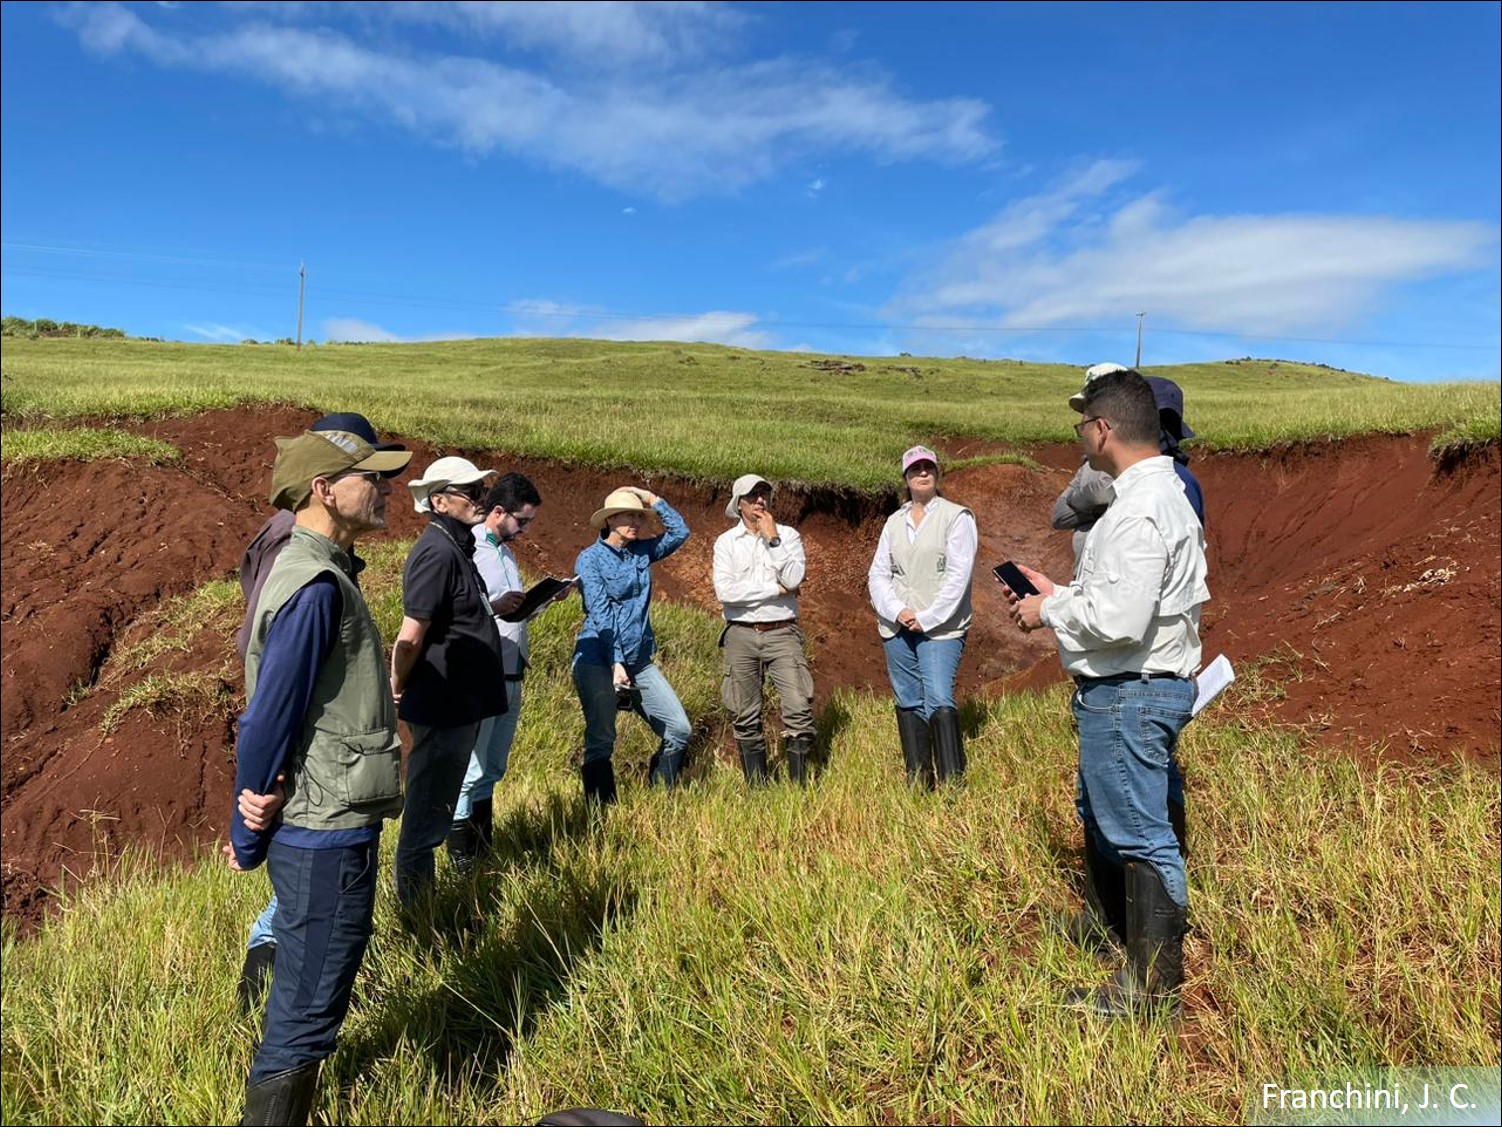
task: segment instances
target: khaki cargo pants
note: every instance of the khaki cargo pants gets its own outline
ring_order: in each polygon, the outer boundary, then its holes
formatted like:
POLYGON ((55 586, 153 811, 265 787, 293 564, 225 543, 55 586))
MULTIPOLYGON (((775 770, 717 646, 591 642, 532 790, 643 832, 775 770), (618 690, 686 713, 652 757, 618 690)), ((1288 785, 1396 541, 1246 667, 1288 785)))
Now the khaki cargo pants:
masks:
POLYGON ((812 707, 814 693, 812 677, 806 659, 803 634, 796 624, 761 633, 750 626, 728 624, 721 640, 723 652, 722 700, 732 719, 734 735, 739 740, 759 740, 763 734, 762 721, 764 682, 770 676, 780 702, 784 737, 814 736, 815 728, 812 707))

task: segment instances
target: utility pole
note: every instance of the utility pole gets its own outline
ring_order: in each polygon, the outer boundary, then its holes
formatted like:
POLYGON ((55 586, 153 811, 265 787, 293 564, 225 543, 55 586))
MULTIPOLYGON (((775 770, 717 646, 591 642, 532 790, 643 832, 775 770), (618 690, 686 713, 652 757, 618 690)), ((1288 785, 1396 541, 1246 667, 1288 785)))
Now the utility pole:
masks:
POLYGON ((1142 350, 1143 320, 1145 316, 1145 311, 1140 311, 1136 315, 1138 321, 1137 330, 1137 337, 1136 358, 1134 368, 1140 372, 1142 350))
MULTIPOLYGON (((302 336, 306 273, 305 261, 300 262, 299 275, 300 281, 296 340, 295 347, 300 352, 302 336)), ((1139 357, 1140 355, 1140 331, 1139 333, 1139 357)))

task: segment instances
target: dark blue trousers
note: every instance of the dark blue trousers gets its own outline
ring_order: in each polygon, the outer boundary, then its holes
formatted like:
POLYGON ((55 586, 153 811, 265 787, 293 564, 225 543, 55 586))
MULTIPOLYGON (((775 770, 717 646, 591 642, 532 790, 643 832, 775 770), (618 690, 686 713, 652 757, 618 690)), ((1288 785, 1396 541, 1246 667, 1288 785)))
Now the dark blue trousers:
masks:
POLYGON ((278 904, 273 924, 277 952, 261 1043, 250 1072, 250 1083, 326 1058, 334 1051, 337 1035, 348 1010, 353 984, 373 927, 379 844, 374 840, 350 846, 324 849, 304 849, 273 842, 268 849, 267 866, 278 904))

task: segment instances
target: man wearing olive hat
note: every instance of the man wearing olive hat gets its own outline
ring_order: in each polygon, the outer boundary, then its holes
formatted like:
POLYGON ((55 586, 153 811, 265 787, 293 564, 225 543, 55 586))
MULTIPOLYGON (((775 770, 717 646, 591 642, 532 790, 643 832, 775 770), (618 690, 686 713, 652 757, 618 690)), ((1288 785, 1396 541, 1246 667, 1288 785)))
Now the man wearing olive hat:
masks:
MULTIPOLYGON (((296 518, 292 510, 277 509, 253 539, 242 557, 239 580, 246 603, 244 619, 236 638, 237 654, 244 665, 259 595, 276 559, 290 539, 296 518)), ((245 1013, 259 1010, 274 961, 276 944, 273 929, 277 901, 274 896, 252 924, 237 990, 239 1005, 245 1013)), ((334 412, 321 417, 308 429, 313 432, 339 432, 355 435, 378 451, 404 452, 403 444, 391 442, 382 443, 367 418, 356 412, 334 412)), ((284 798, 279 787, 263 796, 241 789, 240 812, 251 831, 261 831, 275 821, 284 798)), ((352 545, 348 550, 351 581, 357 586, 365 564, 352 545)))
POLYGON ((472 528, 484 519, 485 479, 496 474, 451 455, 433 462, 420 479, 408 481, 417 513, 429 515, 429 524, 412 548, 403 572, 403 621, 392 651, 390 687, 413 737, 407 772, 407 805, 394 861, 397 896, 403 908, 416 905, 434 880, 434 852, 449 835, 464 776, 483 721, 507 711, 503 649, 486 585, 473 561, 476 543, 472 528))
POLYGON ((294 528, 259 592, 250 623, 246 660, 247 709, 238 722, 236 789, 265 795, 281 782, 285 800, 272 826, 252 831, 238 809, 232 813, 227 863, 236 872, 267 865, 278 903, 272 927, 279 950, 262 1033, 247 1085, 244 1125, 302 1125, 309 1115, 322 1059, 332 1052, 371 931, 381 824, 401 812, 400 743, 380 635, 354 580, 348 548, 361 535, 383 528, 391 481, 412 459, 406 450, 383 450, 351 431, 331 430, 278 439, 271 504, 295 513, 294 528))
POLYGON ((806 784, 808 763, 814 742, 813 685, 798 624, 798 597, 806 567, 802 538, 795 529, 776 522, 769 507, 773 489, 769 481, 749 473, 736 480, 724 514, 738 524, 718 537, 714 549, 712 578, 727 624, 720 641, 724 656, 722 699, 731 717, 745 779, 752 786, 767 780, 767 750, 762 723, 764 679, 770 674, 781 705, 788 777, 806 784))

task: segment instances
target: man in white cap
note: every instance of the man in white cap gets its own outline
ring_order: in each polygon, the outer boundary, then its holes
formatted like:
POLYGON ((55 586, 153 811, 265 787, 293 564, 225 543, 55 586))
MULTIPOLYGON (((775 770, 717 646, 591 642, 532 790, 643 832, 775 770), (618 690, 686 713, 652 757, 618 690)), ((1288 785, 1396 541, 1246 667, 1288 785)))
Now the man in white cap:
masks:
POLYGON ((1056 635, 1062 664, 1077 682, 1073 706, 1079 741, 1077 809, 1087 837, 1087 872, 1104 908, 1101 919, 1119 927, 1127 959, 1107 986, 1074 996, 1074 1003, 1105 1017, 1176 1004, 1183 979, 1183 948, 1188 900, 1184 859, 1168 809, 1169 769, 1177 738, 1190 718, 1201 654, 1199 618, 1208 598, 1203 530, 1169 458, 1159 448, 1160 418, 1152 387, 1132 370, 1116 370, 1087 382, 1076 430, 1091 466, 1112 476, 1113 504, 1088 536, 1073 582, 1060 586, 1027 567, 1021 568, 1038 593, 1020 598, 1004 586, 1012 617, 1024 631, 1048 626, 1056 635), (1111 907, 1096 876, 1096 863, 1119 868, 1119 896, 1111 907))
POLYGON ((434 850, 448 838, 464 776, 483 721, 507 711, 503 650, 487 588, 474 564, 475 538, 471 528, 484 519, 485 479, 496 474, 452 455, 433 462, 420 479, 408 481, 417 513, 430 515, 429 524, 408 555, 403 578, 403 621, 392 651, 390 683, 402 720, 409 724, 413 745, 408 759, 407 804, 394 861, 398 902, 405 908, 417 904, 434 879, 434 850))
POLYGON ((719 536, 714 546, 713 581, 727 624, 720 640, 725 662, 721 696, 730 715, 746 781, 754 786, 767 780, 767 749, 762 726, 764 679, 770 674, 781 705, 788 777, 804 785, 815 737, 812 707, 813 685, 798 624, 798 597, 806 567, 802 540, 796 529, 777 523, 769 507, 773 487, 759 475, 746 474, 735 481, 725 514, 739 524, 719 536))

